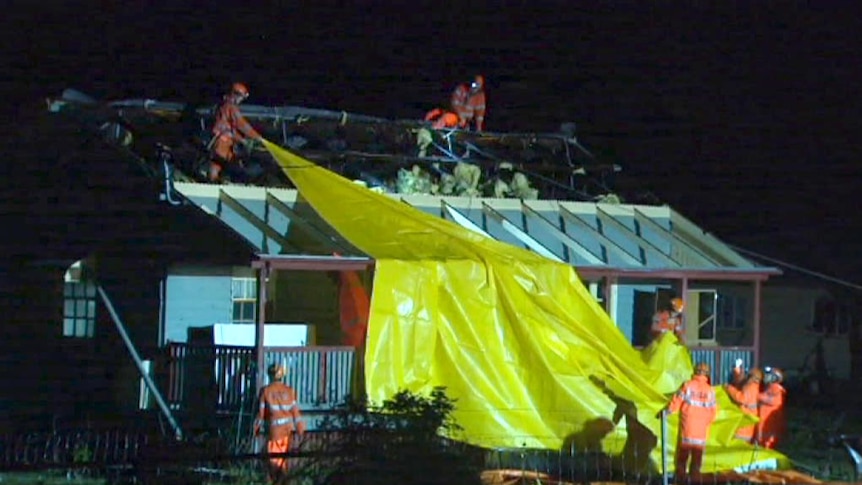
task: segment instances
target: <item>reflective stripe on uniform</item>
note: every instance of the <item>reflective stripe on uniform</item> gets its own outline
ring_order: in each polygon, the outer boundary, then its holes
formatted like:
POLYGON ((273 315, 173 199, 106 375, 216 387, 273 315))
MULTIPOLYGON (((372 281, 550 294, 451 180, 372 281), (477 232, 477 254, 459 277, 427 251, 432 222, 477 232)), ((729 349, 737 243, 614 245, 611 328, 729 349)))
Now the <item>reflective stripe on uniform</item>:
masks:
POLYGON ((690 438, 684 437, 680 440, 683 444, 694 445, 706 446, 706 440, 700 439, 690 438))
POLYGON ((680 393, 680 397, 682 398, 684 402, 692 406, 699 407, 708 408, 712 408, 716 406, 716 400, 713 394, 710 399, 707 400, 695 399, 695 393, 689 390, 685 390, 687 391, 680 393))
POLYGON ((268 407, 271 411, 288 411, 292 409, 296 406, 296 402, 295 401, 290 404, 269 404, 268 407))

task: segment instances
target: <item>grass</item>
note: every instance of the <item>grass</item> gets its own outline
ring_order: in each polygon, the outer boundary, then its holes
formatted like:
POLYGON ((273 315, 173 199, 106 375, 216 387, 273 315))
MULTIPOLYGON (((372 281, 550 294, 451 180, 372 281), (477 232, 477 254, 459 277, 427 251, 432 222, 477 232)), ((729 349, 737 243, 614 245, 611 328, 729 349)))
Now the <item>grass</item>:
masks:
POLYGON ((787 432, 783 443, 779 444, 778 449, 789 457, 800 470, 807 471, 820 479, 827 480, 850 481, 854 479, 854 469, 848 453, 842 447, 830 445, 830 437, 840 434, 862 435, 862 423, 859 419, 860 413, 860 404, 856 399, 823 397, 819 398, 796 397, 791 394, 786 410, 787 424, 787 432))

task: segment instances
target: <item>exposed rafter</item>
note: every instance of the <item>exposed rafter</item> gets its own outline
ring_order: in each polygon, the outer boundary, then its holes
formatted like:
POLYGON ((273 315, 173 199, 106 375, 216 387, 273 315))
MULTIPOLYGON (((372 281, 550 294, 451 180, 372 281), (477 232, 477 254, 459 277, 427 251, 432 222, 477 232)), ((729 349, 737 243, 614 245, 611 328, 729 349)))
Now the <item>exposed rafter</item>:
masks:
POLYGON ((550 250, 522 229, 510 221, 502 214, 494 209, 483 200, 482 207, 483 212, 498 222, 504 229, 515 237, 530 249, 538 254, 558 262, 563 262, 563 260, 550 250))
MULTIPOLYGON (((281 247, 283 252, 287 251, 294 252, 301 252, 281 234, 231 196, 224 190, 219 190, 219 201, 227 206, 260 231, 267 237, 272 239, 278 243, 281 247)), ((268 244, 265 237, 261 246, 262 252, 268 252, 268 244)))
POLYGON ((525 214, 533 217, 542 224, 544 228, 550 232, 550 234, 556 238, 570 250, 585 260, 589 264, 603 264, 603 260, 588 248, 564 232, 556 225, 538 211, 534 209, 526 202, 522 200, 522 209, 525 214))
MULTIPOLYGON (((709 266, 722 266, 722 264, 697 249, 678 237, 672 232, 658 224, 638 209, 634 207, 635 220, 640 224, 648 228, 670 244, 672 248, 675 247, 688 255, 693 259, 698 260, 702 265, 709 266)), ((685 266, 691 266, 688 262, 685 266)), ((678 261, 680 258, 673 258, 678 261)))

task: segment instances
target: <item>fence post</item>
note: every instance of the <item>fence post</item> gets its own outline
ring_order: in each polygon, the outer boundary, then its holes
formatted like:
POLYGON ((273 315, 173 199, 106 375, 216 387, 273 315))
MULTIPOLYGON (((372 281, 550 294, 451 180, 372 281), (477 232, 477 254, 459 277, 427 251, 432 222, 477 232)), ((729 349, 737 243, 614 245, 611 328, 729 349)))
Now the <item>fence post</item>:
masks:
POLYGON ((661 446, 662 454, 661 458, 662 466, 662 485, 669 485, 668 461, 667 459, 668 451, 668 439, 667 441, 668 434, 667 417, 668 413, 667 409, 663 409, 661 413, 661 446))

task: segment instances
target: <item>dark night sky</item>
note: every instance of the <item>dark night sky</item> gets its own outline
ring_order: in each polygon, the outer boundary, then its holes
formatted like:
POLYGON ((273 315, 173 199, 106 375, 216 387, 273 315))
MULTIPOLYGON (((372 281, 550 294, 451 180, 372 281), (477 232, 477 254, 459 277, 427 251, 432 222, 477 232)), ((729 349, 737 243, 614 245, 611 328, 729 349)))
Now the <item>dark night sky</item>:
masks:
POLYGON ((419 117, 429 108, 446 101, 451 86, 481 70, 488 79, 489 114, 486 121, 490 130, 553 131, 564 121, 577 121, 581 141, 596 152, 615 157, 625 170, 619 185, 654 192, 676 209, 728 241, 815 269, 862 282, 862 245, 853 234, 862 230, 856 195, 862 157, 859 86, 862 82, 861 17, 856 9, 801 6, 802 2, 774 2, 721 10, 699 6, 672 9, 647 6, 653 2, 546 2, 501 2, 502 7, 478 8, 468 2, 376 2, 374 7, 337 7, 331 2, 314 2, 312 8, 282 1, 279 6, 249 7, 234 2, 43 2, 35 7, 19 0, 6 2, 0 48, 6 68, 0 86, 17 108, 31 106, 69 86, 102 98, 144 97, 180 101, 215 101, 229 81, 244 80, 252 87, 251 103, 304 105, 399 118, 419 117))

